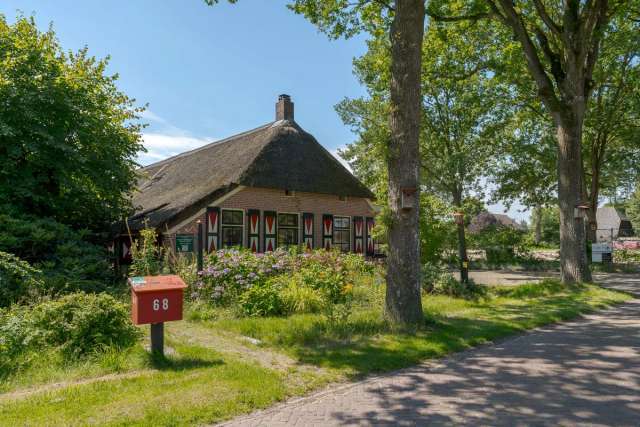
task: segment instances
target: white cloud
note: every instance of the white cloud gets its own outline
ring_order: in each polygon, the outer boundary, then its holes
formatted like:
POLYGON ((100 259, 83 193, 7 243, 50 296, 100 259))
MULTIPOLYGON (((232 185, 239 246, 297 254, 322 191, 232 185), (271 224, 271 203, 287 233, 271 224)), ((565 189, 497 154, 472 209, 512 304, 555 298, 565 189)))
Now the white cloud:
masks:
POLYGON ((146 110, 141 113, 140 115, 141 119, 147 120, 153 122, 160 124, 168 124, 168 122, 163 118, 159 116, 147 108, 146 110))
POLYGON ((199 138, 190 136, 174 135, 159 133, 143 133, 142 137, 144 145, 148 152, 144 153, 140 153, 138 157, 138 162, 143 165, 147 165, 154 162, 191 150, 195 149, 215 141, 215 138, 199 138))

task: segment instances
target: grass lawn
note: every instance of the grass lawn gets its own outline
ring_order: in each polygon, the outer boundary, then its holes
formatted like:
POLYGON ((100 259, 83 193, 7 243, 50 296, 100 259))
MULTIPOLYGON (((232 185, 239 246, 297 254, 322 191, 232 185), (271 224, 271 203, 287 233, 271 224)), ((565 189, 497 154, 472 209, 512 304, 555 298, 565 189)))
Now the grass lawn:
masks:
POLYGON ((487 298, 471 301, 431 295, 424 297, 425 325, 413 333, 394 332, 380 315, 384 288, 366 279, 348 322, 330 323, 320 314, 295 315, 285 318, 234 318, 224 312, 214 313, 215 320, 193 320, 201 315, 193 311, 189 320, 167 324, 167 344, 172 350, 165 360, 152 360, 140 346, 129 351, 98 356, 91 360, 69 365, 57 360, 54 355, 43 355, 25 370, 5 380, 0 389, 0 425, 187 425, 214 422, 270 405, 294 395, 299 395, 330 382, 357 378, 369 373, 393 370, 549 323, 572 318, 580 314, 630 299, 628 295, 607 290, 592 285, 568 288, 551 281, 534 285, 523 285, 515 288, 493 287, 487 298))

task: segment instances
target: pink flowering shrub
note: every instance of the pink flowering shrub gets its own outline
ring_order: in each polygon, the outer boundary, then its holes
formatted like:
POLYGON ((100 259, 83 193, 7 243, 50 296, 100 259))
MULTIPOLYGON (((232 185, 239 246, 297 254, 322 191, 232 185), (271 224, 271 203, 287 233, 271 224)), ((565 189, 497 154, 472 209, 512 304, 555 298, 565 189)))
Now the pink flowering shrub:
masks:
POLYGON ((343 303, 348 300, 353 287, 349 277, 351 273, 365 273, 373 271, 374 266, 363 259, 360 255, 321 250, 302 253, 292 250, 279 249, 265 254, 251 252, 247 250, 230 249, 218 251, 209 255, 205 262, 204 270, 198 273, 198 279, 191 291, 191 299, 217 306, 236 306, 242 314, 252 316, 283 315, 293 311, 292 307, 310 307, 302 301, 291 301, 292 295, 314 297, 313 307, 317 307, 320 298, 325 306, 343 303))
POLYGON ((279 249, 273 252, 255 254, 247 250, 230 249, 228 250, 220 250, 209 255, 205 262, 203 271, 198 273, 199 279, 192 290, 191 299, 200 299, 218 305, 227 305, 235 300, 243 293, 254 286, 263 284, 266 279, 270 277, 286 271, 290 268, 290 256, 285 250, 279 249))

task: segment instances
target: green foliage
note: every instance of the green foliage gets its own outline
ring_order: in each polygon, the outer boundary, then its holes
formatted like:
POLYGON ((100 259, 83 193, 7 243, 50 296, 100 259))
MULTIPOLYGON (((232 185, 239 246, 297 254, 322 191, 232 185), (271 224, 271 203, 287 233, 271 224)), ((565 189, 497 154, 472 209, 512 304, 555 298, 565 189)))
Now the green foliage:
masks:
POLYGON ((40 344, 59 348, 64 356, 68 358, 74 358, 87 355, 107 347, 126 348, 131 346, 138 340, 140 332, 130 321, 129 308, 126 304, 118 301, 108 294, 91 294, 77 293, 66 295, 59 299, 44 302, 33 307, 29 315, 29 326, 38 338, 40 344))
POLYGON ((624 249, 615 249, 613 252, 613 263, 630 264, 640 264, 640 250, 624 249))
POLYGON ((21 303, 35 297, 41 293, 43 285, 40 271, 32 267, 26 262, 11 254, 0 251, 0 307, 5 307, 15 303, 21 303))
POLYGON ((281 287, 278 281, 272 278, 261 282, 256 283, 240 295, 238 299, 238 303, 243 314, 249 316, 276 316, 284 313, 285 305, 280 294, 281 287))
POLYGON ((29 308, 25 306, 14 305, 9 309, 4 310, 0 309, 0 378, 6 377, 11 372, 19 370, 22 366, 28 363, 28 352, 35 348, 34 341, 33 331, 28 322, 26 317, 30 315, 29 308))
POLYGON ((209 316, 202 304, 231 308, 236 307, 241 314, 248 316, 271 316, 298 313, 322 312, 335 322, 347 317, 353 297, 353 277, 374 274, 375 266, 360 255, 321 250, 301 253, 295 250, 288 251, 280 249, 272 253, 256 254, 247 249, 220 250, 208 257, 204 270, 192 290, 190 297, 195 303, 194 310, 201 312, 194 317, 204 318, 209 316))
POLYGON ((58 352, 65 361, 83 358, 114 349, 122 350, 131 346, 139 339, 140 331, 130 322, 128 306, 106 294, 90 294, 78 293, 67 295, 57 300, 44 301, 34 305, 14 305, 4 311, 0 310, 0 377, 4 377, 21 369, 47 352, 58 352))
POLYGON ((0 204, 10 204, 21 212, 37 212, 40 217, 50 217, 78 228, 85 227, 95 230, 104 230, 113 222, 121 219, 130 207, 130 193, 136 181, 136 154, 144 149, 141 143, 141 126, 136 121, 142 109, 135 108, 132 101, 116 87, 117 75, 109 76, 105 74, 108 62, 91 57, 85 47, 76 53, 64 51, 58 42, 52 29, 45 32, 39 31, 33 18, 19 17, 13 25, 9 24, 4 16, 0 15, 0 122, 0 204))
POLYGON ((488 264, 498 264, 507 263, 515 260, 519 256, 526 254, 525 241, 525 233, 519 230, 509 227, 491 225, 476 233, 470 235, 470 246, 485 251, 488 264))
POLYGON ((626 213, 631 221, 635 231, 636 235, 640 235, 640 183, 636 188, 636 189, 626 203, 626 213))
POLYGON ((298 273, 291 276, 284 275, 278 277, 277 280, 280 280, 283 284, 281 293, 281 297, 285 307, 286 313, 319 313, 325 305, 324 297, 318 290, 306 285, 298 273))
POLYGON ((132 262, 129 271, 129 275, 140 276, 147 276, 158 275, 162 270, 164 255, 164 250, 159 245, 157 233, 155 229, 145 228, 140 231, 140 237, 134 241, 131 248, 132 262))
POLYGON ((533 215, 532 233, 535 233, 536 223, 539 219, 540 222, 541 236, 541 243, 551 246, 556 247, 560 244, 560 216, 559 209, 555 206, 553 207, 541 208, 540 217, 533 215))
POLYGON ((0 251, 10 253, 29 263, 35 268, 42 271, 43 286, 42 291, 47 294, 58 294, 78 291, 97 292, 113 289, 115 279, 110 257, 105 247, 91 242, 96 236, 86 231, 77 231, 52 219, 16 213, 9 209, 1 209, 5 212, 0 214, 0 251))
POLYGON ((485 287, 478 285, 471 279, 465 284, 455 278, 452 274, 436 265, 432 264, 425 264, 422 269, 423 278, 422 281, 422 290, 430 294, 439 295, 444 295, 455 298, 474 299, 487 296, 487 292, 485 287))

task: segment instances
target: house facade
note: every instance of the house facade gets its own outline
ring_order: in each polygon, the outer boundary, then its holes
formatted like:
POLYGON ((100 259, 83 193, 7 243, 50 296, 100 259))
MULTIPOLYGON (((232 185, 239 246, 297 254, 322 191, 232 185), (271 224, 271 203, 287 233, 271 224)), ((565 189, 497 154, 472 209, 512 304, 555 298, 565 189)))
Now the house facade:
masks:
MULTIPOLYGON (((294 121, 294 105, 289 96, 281 94, 276 105, 276 120, 260 127, 173 157, 143 168, 133 202, 137 212, 126 221, 132 236, 145 225, 157 229, 164 245, 180 253, 194 252, 201 238, 205 251, 241 246, 256 252, 270 251, 283 246, 298 246, 304 249, 324 248, 373 255, 375 248, 372 232, 376 213, 372 193, 309 134, 294 121), (198 222, 203 225, 202 235, 198 235, 198 222)), ((121 236, 119 246, 121 260, 126 261, 131 241, 127 236, 121 236)))

